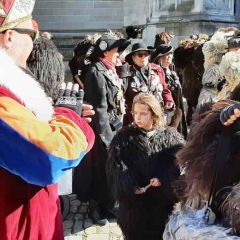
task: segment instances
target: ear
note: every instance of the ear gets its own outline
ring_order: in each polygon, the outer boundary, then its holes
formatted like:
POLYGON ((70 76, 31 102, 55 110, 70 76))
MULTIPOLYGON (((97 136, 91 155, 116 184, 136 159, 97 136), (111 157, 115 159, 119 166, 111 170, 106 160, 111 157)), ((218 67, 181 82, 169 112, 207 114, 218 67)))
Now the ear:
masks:
POLYGON ((3 44, 3 47, 7 49, 13 48, 12 47, 14 42, 14 38, 17 36, 14 36, 14 32, 11 30, 7 30, 3 35, 3 42, 2 40, 3 44))
POLYGON ((102 54, 106 57, 108 56, 108 51, 107 51, 102 54))

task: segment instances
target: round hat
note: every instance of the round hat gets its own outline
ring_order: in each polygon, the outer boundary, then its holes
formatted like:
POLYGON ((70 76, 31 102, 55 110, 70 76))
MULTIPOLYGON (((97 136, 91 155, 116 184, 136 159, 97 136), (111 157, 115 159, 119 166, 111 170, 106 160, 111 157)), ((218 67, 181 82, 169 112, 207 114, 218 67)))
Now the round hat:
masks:
POLYGON ((167 54, 173 52, 173 47, 169 45, 165 44, 160 44, 156 49, 155 53, 154 62, 156 62, 158 58, 167 54))
POLYGON ((140 51, 145 51, 149 52, 150 55, 152 53, 156 50, 150 47, 147 47, 145 43, 141 41, 142 42, 138 42, 132 45, 132 47, 131 52, 126 55, 125 60, 127 62, 130 64, 132 64, 132 55, 137 52, 140 51))
POLYGON ((115 48, 118 48, 118 52, 120 53, 124 51, 131 42, 125 39, 121 38, 120 38, 112 33, 101 36, 100 39, 99 37, 95 44, 92 45, 92 50, 91 52, 86 58, 91 61, 96 60, 96 58, 100 57, 104 52, 109 51, 115 48))

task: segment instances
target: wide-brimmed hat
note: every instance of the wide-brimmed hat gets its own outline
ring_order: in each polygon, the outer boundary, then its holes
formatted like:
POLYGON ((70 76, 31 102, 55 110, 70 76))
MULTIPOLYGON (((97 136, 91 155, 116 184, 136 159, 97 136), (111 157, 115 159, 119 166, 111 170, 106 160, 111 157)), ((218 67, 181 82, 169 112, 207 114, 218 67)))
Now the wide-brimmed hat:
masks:
POLYGON ((227 38, 228 44, 228 49, 231 48, 240 48, 240 36, 237 36, 235 35, 227 38))
POLYGON ((30 0, 26 1, 25 0, 23 4, 20 0, 9 0, 5 1, 0 1, 0 32, 2 32, 5 30, 12 28, 16 26, 22 22, 26 21, 32 18, 32 12, 35 2, 35 0, 30 0))
POLYGON ((156 62, 158 58, 167 54, 173 52, 173 47, 169 45, 165 44, 160 44, 162 45, 159 45, 156 49, 155 53, 154 62, 156 62))
POLYGON ((132 55, 137 52, 140 51, 146 51, 150 53, 148 54, 150 54, 156 50, 148 47, 147 47, 145 43, 143 42, 138 42, 132 45, 132 47, 131 52, 125 56, 125 61, 129 63, 130 64, 132 64, 132 55))
POLYGON ((97 59, 98 57, 102 56, 104 52, 109 51, 115 48, 118 48, 118 52, 120 53, 124 51, 131 42, 125 39, 121 38, 118 37, 118 36, 111 32, 110 34, 108 33, 100 37, 92 47, 91 46, 92 50, 86 57, 89 61, 93 61, 97 59))

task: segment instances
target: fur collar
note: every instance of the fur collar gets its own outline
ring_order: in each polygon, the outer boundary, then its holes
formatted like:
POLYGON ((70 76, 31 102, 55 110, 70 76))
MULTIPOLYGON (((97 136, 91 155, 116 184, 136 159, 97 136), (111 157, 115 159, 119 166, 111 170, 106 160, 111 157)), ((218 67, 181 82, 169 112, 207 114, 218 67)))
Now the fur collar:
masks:
POLYGON ((43 89, 42 89, 37 81, 27 74, 20 68, 16 65, 14 61, 6 52, 6 51, 0 48, 0 57, 1 61, 0 68, 0 85, 10 90, 22 103, 26 107, 35 114, 38 119, 46 122, 50 120, 54 112, 53 108, 50 103, 43 89))

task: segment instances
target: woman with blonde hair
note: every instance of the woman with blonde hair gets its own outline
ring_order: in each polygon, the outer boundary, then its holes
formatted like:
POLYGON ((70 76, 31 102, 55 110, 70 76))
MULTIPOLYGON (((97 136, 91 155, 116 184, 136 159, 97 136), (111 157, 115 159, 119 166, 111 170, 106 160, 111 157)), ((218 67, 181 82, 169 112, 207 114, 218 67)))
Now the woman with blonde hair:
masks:
POLYGON ((153 95, 146 93, 140 93, 134 97, 132 108, 132 113, 134 120, 132 125, 122 128, 113 139, 110 145, 109 152, 109 156, 106 168, 109 183, 118 202, 119 202, 118 223, 123 233, 126 240, 137 240, 146 239, 150 240, 161 239, 166 221, 173 208, 173 205, 177 200, 172 190, 172 183, 179 178, 179 169, 175 162, 175 154, 184 144, 184 138, 173 128, 164 128, 163 111, 159 102, 153 95))

